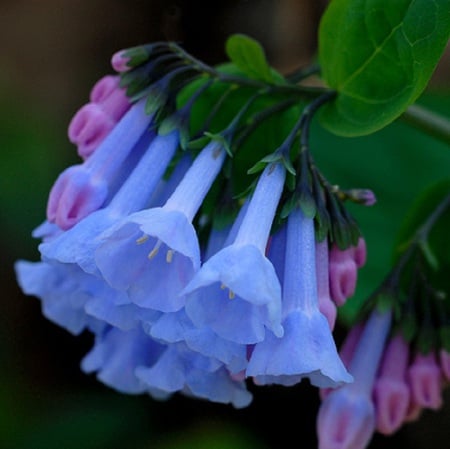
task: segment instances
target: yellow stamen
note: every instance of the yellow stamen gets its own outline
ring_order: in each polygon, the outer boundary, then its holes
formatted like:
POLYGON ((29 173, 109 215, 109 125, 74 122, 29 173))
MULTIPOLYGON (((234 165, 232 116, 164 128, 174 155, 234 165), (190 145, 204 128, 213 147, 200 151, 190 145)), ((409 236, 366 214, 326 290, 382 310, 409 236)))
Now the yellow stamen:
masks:
POLYGON ((167 263, 171 263, 174 255, 174 250, 171 250, 171 249, 167 251, 166 256, 166 261, 167 263))
POLYGON ((222 283, 220 287, 222 290, 226 289, 226 285, 222 283))
POLYGON ((145 234, 144 235, 137 239, 136 242, 139 245, 145 243, 149 238, 149 236, 145 234))
POLYGON ((231 300, 235 298, 235 294, 230 288, 228 295, 229 299, 231 300))
POLYGON ((162 243, 160 240, 158 240, 155 245, 151 252, 148 255, 148 259, 153 259, 158 253, 160 247, 162 243))

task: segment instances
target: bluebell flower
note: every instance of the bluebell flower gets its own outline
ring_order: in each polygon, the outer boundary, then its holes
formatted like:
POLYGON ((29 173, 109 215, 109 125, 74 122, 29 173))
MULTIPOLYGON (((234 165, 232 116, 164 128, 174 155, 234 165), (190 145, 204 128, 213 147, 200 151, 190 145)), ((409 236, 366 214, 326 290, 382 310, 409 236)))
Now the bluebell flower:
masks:
POLYGON ((230 373, 235 374, 245 369, 247 365, 247 346, 223 339, 213 332, 208 326, 196 327, 186 314, 184 309, 174 313, 168 313, 162 314, 159 318, 146 328, 149 334, 157 340, 167 343, 185 342, 188 347, 193 351, 222 362, 230 373))
POLYGON ((71 166, 61 173, 55 183, 50 193, 47 208, 48 221, 56 223, 61 229, 69 229, 92 212, 103 206, 107 199, 115 179, 121 172, 123 164, 144 133, 151 136, 148 130, 152 118, 144 113, 144 102, 140 102, 132 107, 114 128, 91 157, 82 164, 71 166))
POLYGON ((376 415, 372 395, 373 387, 387 336, 390 330, 392 315, 390 310, 382 312, 375 310, 371 315, 364 327, 349 364, 349 371, 354 378, 354 382, 343 386, 327 394, 320 407, 317 422, 319 442, 319 449, 365 449, 376 428, 376 415))
POLYGON ((205 325, 209 327, 220 336, 230 341, 242 344, 251 344, 264 340, 267 328, 278 336, 282 336, 281 317, 281 287, 273 266, 265 255, 265 251, 271 227, 284 184, 285 170, 281 164, 271 164, 262 173, 233 243, 223 248, 204 263, 199 271, 183 291, 189 295, 186 304, 186 312, 196 326, 201 327, 205 325))
POLYGON ((284 335, 280 338, 270 334, 263 341, 255 344, 246 372, 247 376, 253 376, 257 384, 278 383, 285 385, 292 385, 307 377, 312 384, 321 387, 335 387, 352 380, 339 357, 327 320, 319 311, 317 292, 315 256, 315 235, 313 219, 306 217, 299 208, 293 211, 288 218, 286 238, 286 247, 283 284, 283 321, 284 335))
POLYGON ((157 388, 152 388, 140 381, 135 372, 140 367, 152 367, 160 358, 162 353, 166 350, 165 346, 158 343, 150 338, 140 329, 125 331, 110 327, 96 335, 96 340, 93 348, 82 360, 81 367, 86 373, 97 372, 97 378, 105 384, 121 392, 132 394, 137 394, 147 392, 157 398, 166 398, 170 394, 157 388))
POLYGON ((126 293, 113 289, 101 279, 86 273, 75 264, 18 261, 15 266, 19 284, 23 291, 40 299, 43 313, 48 319, 76 335, 87 329, 96 332, 107 324, 112 325, 123 330, 129 330, 141 326, 143 322, 148 323, 156 321, 159 317, 155 312, 151 313, 146 310, 142 310, 130 302, 126 293))
POLYGON ((238 408, 247 406, 252 398, 251 394, 247 391, 244 382, 234 380, 222 364, 216 360, 194 352, 182 342, 170 345, 152 367, 148 368, 141 367, 135 370, 137 377, 150 388, 154 388, 168 392, 181 392, 185 394, 222 403, 229 403, 238 408))
POLYGON ((103 327, 104 323, 85 313, 84 307, 90 298, 89 292, 96 289, 98 285, 98 280, 87 275, 75 265, 51 264, 43 262, 35 262, 19 261, 14 265, 19 285, 26 294, 38 297, 41 301, 42 313, 46 318, 64 328, 73 334, 78 335, 86 328, 95 329, 103 327))
POLYGON ((168 312, 174 312, 184 307, 184 297, 179 294, 184 286, 188 283, 200 266, 200 249, 198 239, 192 221, 209 189, 221 169, 225 156, 225 150, 215 142, 211 142, 199 154, 171 196, 162 207, 152 208, 132 214, 102 235, 102 243, 95 252, 95 262, 104 279, 114 288, 127 291, 131 301, 142 307, 168 312))
POLYGON ((38 247, 44 260, 54 260, 64 263, 75 263, 81 266, 86 272, 93 273, 97 271, 93 257, 95 249, 100 242, 98 238, 100 234, 122 218, 145 207, 167 168, 177 148, 179 140, 178 131, 163 136, 159 135, 155 137, 131 174, 107 206, 90 214, 70 229, 48 242, 44 242, 38 247))

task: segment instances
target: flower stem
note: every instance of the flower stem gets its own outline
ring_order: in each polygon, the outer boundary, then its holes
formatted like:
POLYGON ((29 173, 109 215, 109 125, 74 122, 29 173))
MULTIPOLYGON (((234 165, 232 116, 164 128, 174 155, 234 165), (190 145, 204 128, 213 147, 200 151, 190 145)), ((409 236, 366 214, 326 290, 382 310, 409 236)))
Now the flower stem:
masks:
POLYGON ((402 121, 416 128, 445 143, 450 144, 450 120, 436 113, 416 104, 415 104, 408 107, 401 117, 402 121))

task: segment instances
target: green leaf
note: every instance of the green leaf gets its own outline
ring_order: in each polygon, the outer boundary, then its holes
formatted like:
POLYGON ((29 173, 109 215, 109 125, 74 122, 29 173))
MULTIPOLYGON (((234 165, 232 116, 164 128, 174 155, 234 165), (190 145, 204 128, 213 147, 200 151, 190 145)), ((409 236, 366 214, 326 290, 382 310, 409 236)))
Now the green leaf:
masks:
POLYGON ((319 29, 319 56, 323 78, 330 87, 338 92, 336 99, 323 107, 320 114, 321 124, 337 135, 348 136, 365 135, 379 130, 397 118, 416 100, 426 87, 450 37, 450 0, 333 0, 324 14, 319 29))
POLYGON ((234 34, 226 41, 226 52, 231 61, 248 76, 251 78, 268 82, 273 83, 274 79, 271 69, 266 59, 264 51, 260 44, 255 40, 245 35, 239 34, 234 34))

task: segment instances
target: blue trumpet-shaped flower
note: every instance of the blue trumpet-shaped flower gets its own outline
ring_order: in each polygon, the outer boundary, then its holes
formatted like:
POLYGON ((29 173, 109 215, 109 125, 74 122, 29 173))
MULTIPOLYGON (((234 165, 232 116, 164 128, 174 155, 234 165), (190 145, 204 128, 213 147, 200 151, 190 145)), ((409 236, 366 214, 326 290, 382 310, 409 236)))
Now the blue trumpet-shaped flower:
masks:
POLYGON ((346 370, 338 355, 337 350, 326 319, 320 312, 318 306, 315 259, 315 235, 313 219, 306 217, 299 209, 293 211, 288 217, 283 285, 283 320, 284 334, 281 338, 268 334, 264 340, 255 345, 246 372, 247 376, 253 376, 257 384, 277 383, 288 385, 294 384, 307 377, 313 385, 334 387, 352 381, 352 377, 346 370))
POLYGON ((84 307, 90 298, 90 292, 97 290, 98 286, 98 280, 87 275, 75 265, 51 264, 43 262, 34 262, 18 261, 15 266, 18 282, 24 292, 37 297, 41 300, 42 313, 50 320, 74 334, 79 334, 87 327, 95 329, 103 324, 85 313, 84 307))
POLYGON ((86 272, 93 273, 97 271, 93 257, 94 251, 101 241, 98 239, 101 233, 122 218, 145 207, 161 179, 177 148, 179 140, 178 132, 174 131, 170 134, 155 137, 131 174, 107 206, 92 213, 73 227, 50 241, 42 243, 39 248, 44 259, 53 260, 64 263, 75 263, 81 266, 86 272))
POLYGON ((82 369, 87 373, 96 372, 99 380, 121 392, 133 394, 148 392, 158 398, 164 398, 170 395, 167 392, 150 387, 139 380, 134 372, 140 367, 151 367, 159 360, 166 347, 148 337, 145 333, 138 329, 125 332, 115 328, 108 328, 103 332, 98 334, 93 348, 84 358, 82 362, 82 369))
POLYGON ((233 243, 219 251, 204 263, 202 267, 182 293, 188 294, 186 309, 188 315, 197 327, 208 326, 221 337, 242 344, 251 344, 264 340, 266 327, 279 337, 284 333, 281 324, 281 288, 273 266, 264 254, 271 226, 284 184, 285 170, 281 164, 271 164, 263 171, 233 243))
POLYGON ((138 368, 135 373, 139 379, 150 388, 154 388, 169 392, 181 391, 186 394, 222 403, 230 403, 238 408, 245 407, 250 403, 252 396, 246 389, 244 382, 234 380, 222 364, 216 360, 194 352, 182 342, 169 345, 156 364, 149 368, 138 368))
POLYGON ((184 299, 179 293, 200 267, 200 249, 197 236, 192 221, 205 196, 220 170, 225 157, 225 151, 216 142, 212 142, 202 150, 173 193, 163 206, 141 211, 131 215, 114 227, 105 232, 101 237, 103 242, 95 252, 96 264, 105 280, 116 289, 126 290, 131 300, 141 307, 167 312, 175 312, 184 306, 184 299))

